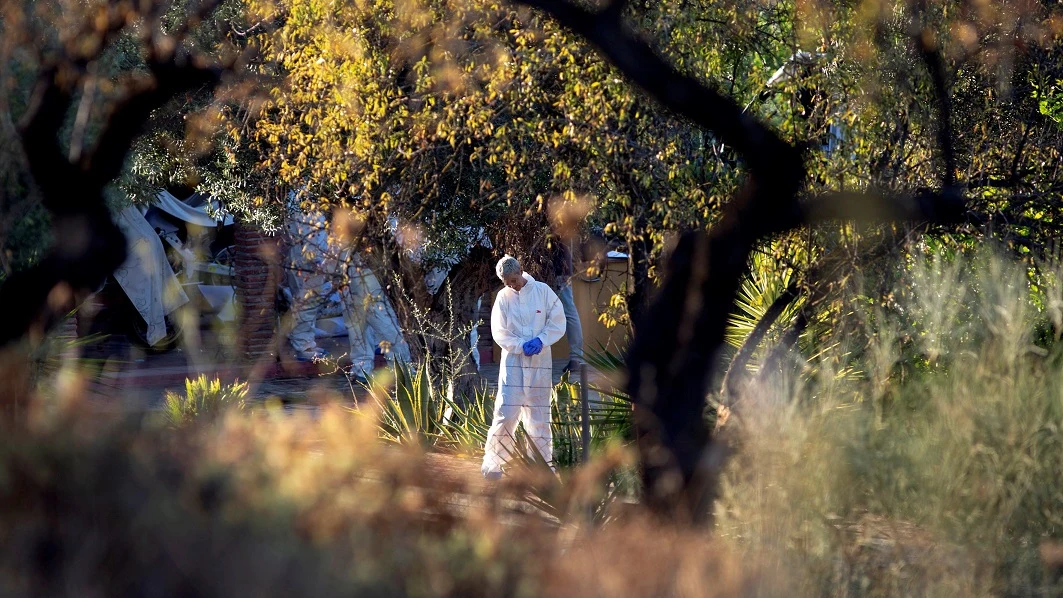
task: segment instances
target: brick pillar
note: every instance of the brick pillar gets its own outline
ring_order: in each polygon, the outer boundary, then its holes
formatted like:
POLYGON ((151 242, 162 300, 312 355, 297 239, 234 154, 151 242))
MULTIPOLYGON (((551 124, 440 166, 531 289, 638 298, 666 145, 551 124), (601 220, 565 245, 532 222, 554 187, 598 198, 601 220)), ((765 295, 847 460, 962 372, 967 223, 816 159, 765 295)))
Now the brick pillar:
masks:
POLYGON ((234 269, 236 293, 239 309, 237 339, 238 354, 245 359, 254 360, 277 355, 277 317, 275 300, 280 272, 279 247, 277 238, 269 236, 251 225, 237 223, 235 229, 234 269))

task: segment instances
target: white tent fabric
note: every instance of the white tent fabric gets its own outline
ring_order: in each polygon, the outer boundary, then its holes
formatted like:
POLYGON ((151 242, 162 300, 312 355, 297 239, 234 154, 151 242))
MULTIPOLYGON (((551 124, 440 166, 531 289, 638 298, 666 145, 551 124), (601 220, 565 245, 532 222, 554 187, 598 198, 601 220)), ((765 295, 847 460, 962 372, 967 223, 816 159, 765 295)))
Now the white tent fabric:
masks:
POLYGON ((232 322, 236 320, 235 303, 235 288, 230 285, 217 285, 200 284, 192 286, 199 291, 208 307, 207 312, 213 314, 222 322, 232 322))
MULTIPOLYGON (((178 199, 166 190, 160 190, 157 195, 157 201, 154 205, 168 214, 186 222, 206 227, 217 227, 220 223, 209 215, 206 209, 207 201, 203 196, 198 193, 183 201, 178 199)), ((228 225, 233 223, 232 215, 227 215, 221 224, 228 225)))
POLYGON ((154 345, 166 335, 165 316, 189 301, 166 258, 164 247, 158 235, 135 207, 128 207, 117 215, 116 223, 126 236, 128 254, 125 262, 114 272, 114 276, 134 306, 147 323, 147 341, 154 345))

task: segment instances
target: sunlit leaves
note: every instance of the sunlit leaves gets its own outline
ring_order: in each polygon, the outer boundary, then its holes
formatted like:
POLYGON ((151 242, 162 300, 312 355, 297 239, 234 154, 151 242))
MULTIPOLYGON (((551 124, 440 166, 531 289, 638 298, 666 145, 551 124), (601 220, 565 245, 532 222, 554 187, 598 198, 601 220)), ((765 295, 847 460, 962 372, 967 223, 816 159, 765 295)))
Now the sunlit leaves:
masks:
POLYGON ((1061 127, 1063 127, 1063 80, 1056 80, 1055 83, 1046 89, 1039 89, 1035 87, 1033 96, 1038 102, 1038 107, 1041 114, 1047 117, 1061 127))

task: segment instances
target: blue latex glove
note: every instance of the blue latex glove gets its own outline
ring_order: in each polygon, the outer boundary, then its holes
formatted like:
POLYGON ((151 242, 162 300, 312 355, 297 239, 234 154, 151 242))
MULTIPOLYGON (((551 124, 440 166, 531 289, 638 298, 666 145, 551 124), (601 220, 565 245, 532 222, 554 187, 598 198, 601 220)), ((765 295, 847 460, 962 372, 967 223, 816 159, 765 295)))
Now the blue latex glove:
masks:
POLYGON ((535 338, 524 343, 522 347, 524 354, 528 356, 533 356, 539 354, 542 350, 543 346, 542 342, 539 338, 535 338))

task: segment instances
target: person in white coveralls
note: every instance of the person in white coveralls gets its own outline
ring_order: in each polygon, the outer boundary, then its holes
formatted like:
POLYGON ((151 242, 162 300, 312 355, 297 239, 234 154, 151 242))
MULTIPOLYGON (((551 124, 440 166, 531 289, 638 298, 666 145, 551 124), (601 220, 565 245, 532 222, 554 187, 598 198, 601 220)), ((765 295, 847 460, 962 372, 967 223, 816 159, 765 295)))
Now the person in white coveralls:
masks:
POLYGON ((551 419, 552 362, 550 347, 566 333, 566 318, 559 298, 547 284, 537 281, 524 271, 514 257, 507 255, 496 264, 496 273, 506 286, 497 293, 491 316, 491 329, 494 340, 502 349, 498 386, 492 425, 487 435, 482 472, 487 479, 498 479, 507 460, 515 455, 515 434, 518 423, 523 422, 526 433, 545 460, 552 465, 552 442, 551 419))
POLYGON ((377 340, 389 343, 387 358, 407 362, 411 359, 410 350, 401 332, 393 309, 376 277, 349 249, 339 246, 329 235, 327 217, 320 211, 303 211, 296 192, 289 194, 289 211, 288 230, 290 237, 288 283, 293 296, 292 316, 293 326, 288 338, 297 358, 307 360, 323 359, 328 355, 317 346, 314 329, 319 311, 331 293, 338 292, 341 298, 344 322, 347 329, 353 375, 360 376, 372 371, 375 347, 369 340, 368 329, 372 328, 377 340))

